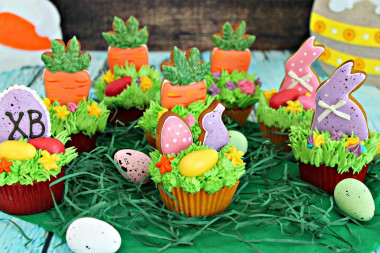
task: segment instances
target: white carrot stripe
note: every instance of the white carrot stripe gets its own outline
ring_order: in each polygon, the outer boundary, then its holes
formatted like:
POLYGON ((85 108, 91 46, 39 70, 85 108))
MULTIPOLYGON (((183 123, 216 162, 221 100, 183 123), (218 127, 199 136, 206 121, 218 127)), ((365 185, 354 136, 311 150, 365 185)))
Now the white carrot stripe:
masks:
POLYGON ((288 73, 288 75, 292 78, 293 82, 288 86, 288 89, 291 89, 295 87, 298 83, 302 85, 304 87, 311 92, 313 91, 313 87, 305 81, 308 80, 310 80, 311 76, 312 78, 311 74, 304 75, 304 76, 300 78, 294 71, 290 70, 288 73))
POLYGON ((345 105, 347 101, 341 100, 336 104, 331 106, 321 100, 319 100, 318 105, 321 107, 326 109, 318 118, 318 122, 320 123, 325 117, 331 113, 331 112, 339 117, 349 120, 351 119, 351 116, 348 114, 335 110, 345 105))

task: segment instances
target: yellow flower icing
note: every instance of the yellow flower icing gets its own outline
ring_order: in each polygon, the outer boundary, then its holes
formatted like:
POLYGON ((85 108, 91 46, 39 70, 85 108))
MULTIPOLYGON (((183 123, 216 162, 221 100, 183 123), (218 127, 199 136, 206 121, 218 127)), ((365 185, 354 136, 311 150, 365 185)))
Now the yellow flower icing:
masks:
POLYGON ((244 163, 241 158, 244 154, 242 151, 237 151, 236 147, 234 146, 232 146, 229 151, 229 153, 224 153, 224 154, 232 163, 235 168, 237 164, 238 165, 239 165, 244 163))
POLYGON ((157 118, 158 121, 164 113, 168 111, 168 110, 169 109, 165 108, 159 112, 157 118))
POLYGON ((57 106, 52 109, 56 112, 56 114, 60 120, 64 120, 69 114, 70 112, 68 111, 66 106, 64 105, 62 106, 57 106))
POLYGON ((347 148, 353 146, 354 146, 360 142, 359 138, 357 137, 349 137, 345 143, 345 147, 347 148))
POLYGON ((153 85, 153 84, 152 80, 148 77, 147 76, 143 76, 142 78, 141 76, 140 83, 140 88, 145 92, 150 89, 153 85))
POLYGON ((51 106, 51 100, 49 98, 45 98, 44 100, 43 98, 43 101, 48 110, 50 110, 51 106))
POLYGON ((325 141, 323 139, 322 134, 319 135, 315 133, 313 133, 313 137, 314 143, 315 146, 320 147, 324 144, 325 144, 325 141))
POLYGON ((267 100, 271 99, 271 97, 275 94, 279 92, 275 89, 271 89, 270 91, 267 90, 263 92, 264 96, 267 100))
POLYGON ((297 101, 293 102, 295 101, 287 101, 288 106, 285 110, 286 113, 293 112, 293 116, 294 115, 298 112, 302 112, 302 110, 303 110, 299 101, 297 100, 297 101))
POLYGON ((115 77, 115 76, 109 69, 106 74, 102 76, 102 80, 106 82, 107 84, 113 81, 114 81, 115 77))
POLYGON ((42 164, 45 169, 45 170, 50 171, 51 169, 58 170, 59 168, 57 164, 57 163, 60 159, 60 157, 56 154, 50 154, 48 151, 44 150, 41 153, 42 157, 37 160, 42 164))
POLYGON ((98 117, 102 114, 103 110, 98 107, 98 103, 97 102, 93 102, 91 105, 90 107, 90 105, 86 105, 87 107, 89 116, 93 116, 93 115, 97 117, 98 117))

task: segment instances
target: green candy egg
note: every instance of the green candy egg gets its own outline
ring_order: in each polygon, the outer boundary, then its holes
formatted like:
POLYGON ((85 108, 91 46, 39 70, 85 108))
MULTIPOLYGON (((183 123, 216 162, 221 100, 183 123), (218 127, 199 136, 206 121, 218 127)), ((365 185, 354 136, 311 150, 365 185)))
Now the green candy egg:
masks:
POLYGON ((370 191, 361 181, 352 178, 348 178, 343 180, 337 184, 334 190, 334 198, 337 205, 344 213, 360 221, 366 221, 370 220, 374 216, 375 208, 374 201, 370 191))
POLYGON ((229 135, 229 144, 232 145, 236 146, 236 148, 244 153, 246 153, 248 148, 248 142, 246 137, 240 132, 234 130, 230 130, 228 131, 229 135))

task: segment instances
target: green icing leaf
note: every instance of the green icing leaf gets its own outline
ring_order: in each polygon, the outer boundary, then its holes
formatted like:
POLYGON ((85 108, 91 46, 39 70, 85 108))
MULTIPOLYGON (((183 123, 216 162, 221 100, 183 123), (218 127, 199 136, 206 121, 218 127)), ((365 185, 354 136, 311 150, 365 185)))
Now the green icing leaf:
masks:
POLYGON ((255 85, 255 91, 253 95, 243 94, 239 88, 232 91, 228 89, 225 85, 228 82, 233 81, 236 86, 239 81, 247 79, 254 83, 255 81, 256 73, 251 75, 250 75, 243 71, 239 72, 236 70, 229 74, 228 71, 223 70, 220 77, 215 82, 212 74, 210 72, 205 78, 208 89, 214 83, 221 89, 221 93, 213 97, 221 102, 225 104, 226 109, 231 109, 235 106, 241 109, 244 109, 253 105, 258 102, 261 93, 261 89, 259 85, 255 85))
MULTIPOLYGON (((186 177, 181 174, 179 170, 179 164, 183 157, 195 151, 209 149, 209 148, 198 143, 194 143, 188 148, 184 150, 180 153, 174 156, 176 158, 171 161, 172 171, 170 172, 166 172, 162 175, 160 174, 159 169, 154 165, 160 161, 162 155, 157 150, 149 154, 153 161, 149 165, 148 171, 156 185, 163 182, 163 187, 171 193, 173 187, 181 187, 186 192, 193 194, 203 189, 210 194, 217 192, 224 186, 232 187, 237 181, 240 178, 245 174, 245 164, 235 166, 234 168, 231 161, 225 157, 224 153, 229 153, 229 150, 232 145, 227 145, 220 150, 218 154, 219 159, 217 163, 214 167, 203 174, 203 175, 195 177, 186 177)), ((168 155, 168 157, 172 157, 174 155, 168 155)))
POLYGON ((106 127, 107 120, 109 116, 109 111, 106 106, 102 102, 98 104, 99 108, 104 112, 98 117, 94 116, 89 116, 88 112, 87 105, 91 105, 94 101, 90 99, 88 101, 84 100, 78 103, 78 109, 74 113, 70 113, 65 119, 61 120, 56 114, 53 108, 60 105, 58 101, 55 101, 53 105, 51 105, 49 112, 50 112, 51 124, 51 134, 55 137, 61 133, 65 132, 69 135, 76 134, 80 132, 87 136, 92 137, 96 132, 100 133, 104 131, 106 127))
MULTIPOLYGON (((201 101, 197 101, 190 104, 186 108, 181 105, 177 105, 170 110, 180 115, 180 116, 184 118, 191 113, 196 121, 196 122, 191 128, 192 134, 194 139, 198 139, 201 132, 198 122, 198 118, 203 111, 208 108, 214 99, 212 96, 207 95, 205 103, 201 101)), ((146 132, 150 132, 150 133, 154 139, 156 136, 156 129, 158 122, 157 117, 158 119, 158 113, 165 109, 160 105, 159 101, 152 101, 149 108, 145 111, 143 116, 140 119, 136 127, 140 127, 146 132)))
POLYGON ((111 97, 105 96, 105 90, 108 84, 100 76, 95 82, 95 91, 99 100, 110 109, 117 107, 128 109, 135 107, 139 109, 143 109, 149 105, 151 101, 159 101, 160 97, 161 77, 160 73, 150 65, 146 66, 142 66, 139 71, 136 71, 135 65, 131 63, 126 62, 125 66, 115 66, 114 72, 115 80, 124 77, 128 76, 132 78, 132 83, 122 92, 119 95, 111 97), (152 88, 144 92, 137 83, 137 78, 147 76, 152 80, 153 84, 152 88))
POLYGON ((52 56, 49 54, 44 53, 41 58, 44 63, 46 68, 52 72, 62 71, 63 72, 73 73, 84 70, 88 68, 90 64, 90 56, 87 52, 80 54, 80 46, 78 41, 75 36, 69 41, 67 51, 65 51, 65 46, 60 43, 60 42, 56 40, 52 40, 51 45, 52 52, 52 56))
POLYGON ((163 76, 168 80, 174 85, 186 85, 204 80, 205 76, 210 72, 211 66, 209 62, 201 63, 199 50, 196 48, 192 48, 189 55, 188 60, 181 50, 175 47, 172 53, 173 55, 174 66, 163 65, 162 70, 163 76))
MULTIPOLYGON (((359 173, 362 169, 362 168, 373 160, 376 154, 379 143, 380 133, 370 133, 370 137, 366 140, 364 140, 364 146, 366 147, 366 151, 362 153, 358 158, 352 153, 346 151, 345 142, 349 136, 343 135, 339 141, 329 139, 331 135, 328 131, 324 132, 313 131, 317 134, 322 134, 322 137, 325 142, 321 147, 313 146, 312 148, 308 148, 308 142, 309 136, 314 133, 310 128, 310 122, 296 125, 291 127, 291 132, 289 136, 290 144, 295 158, 303 163, 314 165, 318 167, 322 164, 331 167, 336 167, 339 174, 350 171, 354 173, 359 173)), ((355 135, 350 137, 356 137, 355 135)))
POLYGON ((259 99, 259 103, 256 112, 257 117, 259 122, 262 122, 269 127, 277 127, 281 129, 281 131, 289 131, 291 126, 297 125, 303 122, 310 124, 313 116, 314 110, 302 110, 302 112, 298 112, 294 115, 293 113, 289 113, 285 112, 286 107, 281 107, 277 110, 273 108, 269 107, 269 100, 265 99, 263 93, 261 93, 259 99))
POLYGON ((215 46, 221 49, 226 50, 244 50, 252 46, 253 42, 255 41, 256 37, 252 35, 245 38, 244 38, 246 30, 246 22, 242 21, 235 31, 234 33, 232 25, 228 22, 225 23, 222 28, 222 32, 223 32, 222 36, 215 34, 212 36, 212 40, 215 46))
POLYGON ((133 16, 128 19, 127 24, 121 19, 115 16, 113 22, 114 32, 103 32, 102 34, 105 39, 109 45, 109 46, 113 47, 124 48, 133 48, 140 47, 145 44, 147 44, 149 35, 146 26, 139 30, 139 23, 137 19, 133 16))

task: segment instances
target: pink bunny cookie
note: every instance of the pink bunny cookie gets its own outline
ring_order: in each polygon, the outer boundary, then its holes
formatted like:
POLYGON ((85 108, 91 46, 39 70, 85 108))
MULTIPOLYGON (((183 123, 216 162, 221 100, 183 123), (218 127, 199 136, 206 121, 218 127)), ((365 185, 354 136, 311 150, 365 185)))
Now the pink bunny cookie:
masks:
POLYGON ((354 63, 351 60, 344 63, 332 74, 330 78, 323 82, 317 90, 315 98, 316 108, 313 119, 311 130, 326 131, 332 132, 332 130, 341 131, 346 135, 351 136, 352 132, 359 137, 360 140, 364 140, 368 138, 369 134, 366 115, 362 107, 351 95, 351 93, 359 88, 366 78, 366 74, 363 72, 353 70, 354 63))
POLYGON ((285 65, 285 73, 286 73, 280 88, 281 91, 287 89, 297 89, 301 95, 298 100, 302 103, 305 110, 311 109, 315 109, 315 105, 314 100, 316 90, 320 83, 319 79, 312 68, 311 69, 311 65, 324 51, 324 46, 320 45, 316 46, 314 43, 315 37, 311 36, 302 44, 298 51, 288 58, 285 65))

